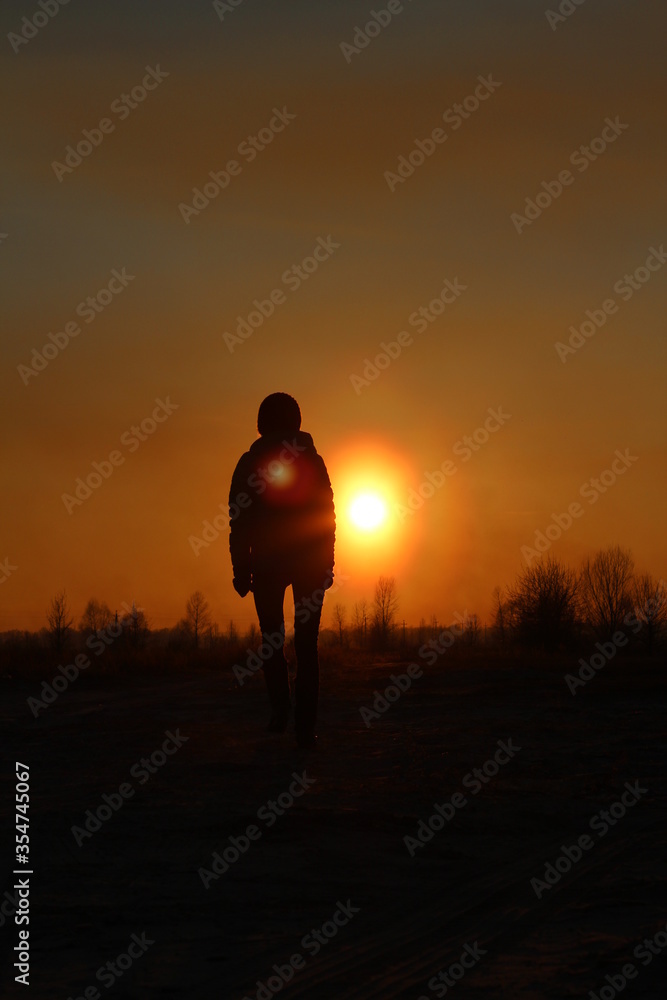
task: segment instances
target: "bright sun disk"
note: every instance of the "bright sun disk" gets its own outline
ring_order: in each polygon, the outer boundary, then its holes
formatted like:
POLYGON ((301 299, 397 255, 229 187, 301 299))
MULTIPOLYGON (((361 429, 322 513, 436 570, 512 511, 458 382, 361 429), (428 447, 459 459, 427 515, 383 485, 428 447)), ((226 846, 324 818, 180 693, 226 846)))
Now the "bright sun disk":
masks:
POLYGON ((353 501, 350 508, 350 515, 351 519, 355 525, 363 530, 370 531, 377 527, 385 520, 387 511, 385 503, 376 495, 372 494, 362 494, 353 501))

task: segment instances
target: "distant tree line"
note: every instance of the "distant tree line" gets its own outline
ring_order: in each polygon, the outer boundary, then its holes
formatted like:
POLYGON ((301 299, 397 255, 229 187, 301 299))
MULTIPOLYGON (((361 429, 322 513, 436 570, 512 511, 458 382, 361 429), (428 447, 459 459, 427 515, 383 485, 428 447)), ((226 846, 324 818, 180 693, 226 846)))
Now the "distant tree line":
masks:
MULTIPOLYGON (((337 645, 380 651, 395 649, 406 651, 408 647, 420 646, 429 639, 437 637, 444 626, 439 623, 436 615, 432 616, 430 625, 422 618, 418 627, 410 626, 398 617, 399 602, 395 577, 389 576, 380 576, 377 581, 372 602, 363 599, 354 603, 351 618, 348 625, 347 609, 340 602, 334 605, 332 615, 331 638, 337 645)), ((465 645, 472 645, 478 642, 482 633, 482 627, 477 614, 455 615, 455 621, 449 626, 457 630, 465 645)))
POLYGON ((494 592, 494 628, 500 643, 516 642, 551 650, 570 644, 588 633, 602 640, 609 640, 621 633, 633 638, 651 652, 664 637, 667 620, 667 593, 663 579, 658 581, 650 573, 636 573, 631 552, 615 544, 586 559, 577 571, 550 555, 523 570, 512 584, 503 590, 496 588, 494 592))
MULTIPOLYGON (((349 611, 341 602, 334 603, 329 620, 321 625, 321 648, 335 647, 409 657, 448 628, 455 633, 459 649, 484 644, 485 648, 538 647, 548 651, 568 649, 594 638, 625 645, 625 638, 650 653, 659 647, 667 633, 667 591, 663 580, 657 580, 649 573, 636 571, 632 554, 616 544, 587 557, 577 570, 548 555, 524 568, 509 586, 494 589, 491 626, 482 625, 476 614, 455 614, 453 623, 443 624, 435 615, 409 626, 399 619, 399 602, 395 577, 379 576, 372 600, 357 600, 349 611)), ((232 620, 223 632, 214 621, 208 601, 198 589, 187 598, 184 615, 172 628, 152 629, 144 611, 135 605, 124 605, 120 612, 99 599, 89 599, 77 625, 64 590, 50 600, 44 629, 37 633, 10 631, 0 635, 0 648, 4 663, 15 663, 17 653, 24 662, 43 660, 46 653, 62 659, 73 649, 87 646, 97 653, 108 650, 111 660, 147 663, 168 651, 173 661, 187 665, 192 659, 212 665, 230 662, 260 645, 261 636, 254 622, 242 634, 232 620)))
POLYGON ((335 603, 333 610, 333 629, 340 647, 355 644, 360 648, 368 647, 379 650, 386 650, 394 645, 397 631, 397 614, 399 605, 395 577, 382 575, 377 580, 373 600, 371 604, 364 598, 353 605, 351 624, 347 628, 347 610, 343 604, 335 603))
POLYGON ((94 650, 104 647, 114 650, 114 654, 140 651, 156 644, 176 650, 199 651, 220 646, 236 646, 243 640, 253 645, 259 637, 258 629, 253 624, 242 638, 232 620, 224 634, 213 620, 209 604, 202 592, 197 590, 187 599, 184 615, 173 628, 153 630, 143 609, 125 604, 121 611, 113 611, 106 602, 93 598, 88 601, 77 624, 65 591, 61 591, 52 598, 47 609, 45 626, 37 633, 13 630, 2 633, 3 644, 21 645, 34 651, 48 650, 60 659, 84 643, 94 650))

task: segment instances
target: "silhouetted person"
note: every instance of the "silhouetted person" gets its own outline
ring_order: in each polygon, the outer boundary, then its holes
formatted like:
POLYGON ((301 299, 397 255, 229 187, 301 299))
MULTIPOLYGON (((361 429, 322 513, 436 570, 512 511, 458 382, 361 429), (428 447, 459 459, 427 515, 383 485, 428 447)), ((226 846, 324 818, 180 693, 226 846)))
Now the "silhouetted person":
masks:
POLYGON ((260 405, 256 424, 260 435, 239 461, 233 474, 230 492, 230 547, 235 589, 242 598, 252 590, 261 630, 263 668, 272 712, 268 731, 284 732, 288 724, 291 706, 288 666, 283 649, 285 632, 283 606, 285 589, 291 584, 295 607, 294 643, 297 665, 295 688, 295 729, 299 746, 314 747, 319 687, 318 636, 324 592, 333 583, 335 520, 333 493, 326 466, 316 450, 311 435, 300 430, 301 412, 295 398, 281 392, 268 395, 260 405))

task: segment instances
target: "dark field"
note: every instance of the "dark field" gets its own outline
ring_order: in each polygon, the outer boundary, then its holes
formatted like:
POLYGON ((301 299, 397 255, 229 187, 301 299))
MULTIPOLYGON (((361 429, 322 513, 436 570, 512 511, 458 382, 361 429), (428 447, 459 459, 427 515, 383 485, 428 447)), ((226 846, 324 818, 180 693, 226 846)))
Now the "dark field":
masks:
MULTIPOLYGON (((626 999, 663 997, 665 955, 632 951, 667 925, 665 826, 665 695, 663 666, 656 660, 618 656, 573 697, 562 679, 577 660, 501 656, 453 649, 425 673, 367 729, 358 711, 408 665, 327 653, 322 664, 320 745, 315 752, 297 750, 292 735, 263 734, 267 713, 262 676, 238 688, 231 673, 195 672, 188 680, 82 676, 35 721, 25 702, 40 683, 3 679, 2 720, 6 749, 1 801, 10 816, 14 757, 31 767, 31 982, 29 990, 14 984, 10 953, 18 937, 9 902, 1 930, 5 995, 68 1000, 96 985, 101 997, 237 999, 275 996, 356 1000, 447 996, 534 1000, 613 995, 606 976, 618 978, 630 962, 637 971, 621 991, 626 999), (412 858, 404 840, 457 792, 467 800, 412 858), (78 847, 72 830, 125 782, 135 792, 78 847), (251 825, 258 831, 238 859, 205 888, 199 871, 251 825), (591 840, 578 861, 538 898, 531 883, 586 833, 591 840), (127 950, 133 934, 152 942, 119 979, 102 967, 127 950), (188 739, 150 775, 136 763, 161 748, 167 730, 188 739), (500 740, 520 749, 478 787, 467 775, 494 757, 500 740), (260 811, 305 773, 314 783, 279 814, 260 811), (626 783, 647 790, 612 823, 591 819, 621 799, 626 783), (458 961, 469 945, 464 978, 430 989, 429 980, 458 961), (286 967, 297 952, 303 958, 284 986, 272 966, 286 967)), ((5 872, 12 866, 11 842, 7 839, 5 872)))

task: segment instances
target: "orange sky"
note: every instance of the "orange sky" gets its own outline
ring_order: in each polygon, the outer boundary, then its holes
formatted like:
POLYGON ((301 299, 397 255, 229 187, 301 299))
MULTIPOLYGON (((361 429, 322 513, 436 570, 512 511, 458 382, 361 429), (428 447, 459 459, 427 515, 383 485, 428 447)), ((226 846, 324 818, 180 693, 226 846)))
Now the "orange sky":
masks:
MULTIPOLYGON (((553 545, 553 553, 574 564, 595 548, 617 541, 632 549, 638 566, 665 577, 667 550, 660 532, 665 491, 664 267, 652 252, 664 238, 664 71, 659 47, 666 23, 662 4, 584 4, 553 31, 542 9, 525 1, 500 14, 493 3, 412 3, 348 62, 340 48, 369 17, 367 3, 273 5, 247 0, 221 20, 209 4, 178 13, 119 2, 112 8, 67 6, 15 53, 7 43, 0 72, 7 101, 0 218, 5 476, 1 495, 4 580, 0 586, 0 628, 40 628, 51 595, 65 587, 77 619, 91 595, 116 606, 135 599, 156 628, 176 623, 192 590, 203 589, 221 626, 254 621, 254 606, 232 591, 226 529, 196 556, 189 541, 226 504, 233 464, 254 438, 257 406, 268 392, 293 393, 340 496, 337 571, 346 579, 328 605, 369 598, 378 573, 397 576, 401 618, 446 620, 466 610, 488 616, 493 586, 509 582, 523 565, 521 549, 574 501, 584 511, 553 545), (343 503, 364 471, 393 501, 386 527, 373 539, 354 536, 343 503), (179 207, 234 158, 240 166, 223 191, 186 223, 179 207), (223 337, 277 288, 280 303, 249 338, 230 351, 223 337), (519 233, 511 218, 567 168, 573 181, 519 233), (447 136, 393 193, 385 176, 439 127, 447 136), (616 311, 563 362, 554 347, 612 298, 616 311), (116 450, 118 465, 70 515, 61 498, 116 450), (80 165, 58 178, 53 164, 106 118, 112 125, 80 165), (34 350, 77 321, 80 331, 38 374, 25 377, 34 350), (414 513, 400 517, 395 509, 450 459, 457 468, 414 513), (591 503, 579 491, 627 449, 634 460, 591 503), (350 378, 403 332, 402 352, 366 386, 350 378), (441 294, 446 281, 462 291, 421 331, 413 314, 441 294), (288 122, 254 158, 238 147, 275 119, 286 108, 288 122), (481 76, 501 84, 466 119, 447 112, 475 92, 481 76), (467 459, 461 443, 499 409, 509 417, 467 459), (120 112, 117 102, 158 66, 164 76, 136 107, 120 112), (158 398, 176 407, 142 442, 123 434, 152 415, 158 398), (330 253, 305 280, 288 276, 314 249, 329 244, 330 253), (606 130, 608 143, 583 169, 573 154, 606 130), (78 304, 110 286, 109 303, 92 319, 78 304), (628 125, 611 139, 606 119, 628 125)), ((5 37, 34 8, 10 1, 1 14, 5 37)))

